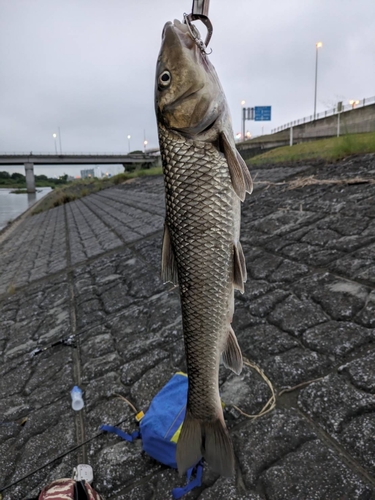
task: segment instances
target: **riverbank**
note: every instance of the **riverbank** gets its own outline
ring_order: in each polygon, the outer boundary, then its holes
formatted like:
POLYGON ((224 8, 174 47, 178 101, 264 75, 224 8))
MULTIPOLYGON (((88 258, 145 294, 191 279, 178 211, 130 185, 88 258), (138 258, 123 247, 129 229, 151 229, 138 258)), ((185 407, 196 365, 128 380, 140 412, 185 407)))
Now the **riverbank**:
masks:
POLYGON ((0 231, 31 207, 38 201, 49 193, 52 189, 48 188, 38 188, 36 193, 24 193, 20 194, 12 193, 13 189, 8 189, 0 188, 0 231))
POLYGON ((33 215, 84 197, 111 187, 139 177, 161 175, 162 171, 162 167, 153 167, 153 168, 138 170, 128 173, 122 173, 109 178, 97 179, 85 179, 71 182, 65 186, 56 189, 33 211, 33 215))
MULTIPOLYGON (((101 424, 119 425, 127 433, 138 429, 133 412, 123 398, 145 412, 152 398, 176 371, 186 371, 178 288, 160 281, 160 265, 165 211, 163 178, 156 176, 119 184, 25 219, 0 245, 0 492, 5 500, 19 500, 36 497, 41 488, 56 478, 71 477, 74 465, 88 462, 94 469, 94 488, 108 500, 166 500, 172 488, 185 484, 176 471, 161 465, 141 451, 141 442, 130 443, 98 430, 101 424), (85 407, 79 412, 72 411, 70 391, 75 384, 82 388, 85 407)), ((241 237, 249 277, 243 295, 237 293, 233 327, 244 356, 264 372, 270 383, 246 365, 240 377, 220 367, 220 394, 225 405, 224 414, 236 455, 236 477, 228 479, 219 477, 205 464, 202 486, 186 496, 186 500, 234 500, 371 499, 375 497, 375 390, 374 379, 375 341, 375 233, 374 188, 375 155, 363 155, 332 164, 265 165, 251 168, 256 189, 243 203, 241 237), (264 416, 255 419, 272 397, 276 407, 264 416), (357 177, 367 182, 346 182, 357 177)))

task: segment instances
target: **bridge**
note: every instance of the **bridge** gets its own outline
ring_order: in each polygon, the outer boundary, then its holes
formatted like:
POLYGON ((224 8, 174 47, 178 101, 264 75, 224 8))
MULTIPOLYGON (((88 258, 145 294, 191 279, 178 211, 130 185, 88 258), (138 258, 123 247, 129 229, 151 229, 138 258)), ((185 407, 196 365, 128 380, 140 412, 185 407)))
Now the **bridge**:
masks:
POLYGON ((128 164, 145 164, 156 165, 159 160, 157 156, 148 153, 118 154, 113 154, 99 153, 95 154, 75 153, 56 154, 30 153, 2 153, 0 156, 0 165, 24 165, 25 169, 27 192, 31 193, 35 193, 35 188, 34 165, 59 165, 80 164, 84 165, 107 164, 121 164, 125 167, 128 164))

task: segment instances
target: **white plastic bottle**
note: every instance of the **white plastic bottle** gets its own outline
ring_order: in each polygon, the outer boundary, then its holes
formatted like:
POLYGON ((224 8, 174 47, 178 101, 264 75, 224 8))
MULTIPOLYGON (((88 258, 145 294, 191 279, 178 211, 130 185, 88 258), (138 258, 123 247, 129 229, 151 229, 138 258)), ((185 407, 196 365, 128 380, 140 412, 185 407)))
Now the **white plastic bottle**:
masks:
POLYGON ((78 386, 74 386, 72 390, 71 389, 72 406, 73 410, 77 411, 81 410, 84 406, 84 402, 82 396, 82 391, 78 386))

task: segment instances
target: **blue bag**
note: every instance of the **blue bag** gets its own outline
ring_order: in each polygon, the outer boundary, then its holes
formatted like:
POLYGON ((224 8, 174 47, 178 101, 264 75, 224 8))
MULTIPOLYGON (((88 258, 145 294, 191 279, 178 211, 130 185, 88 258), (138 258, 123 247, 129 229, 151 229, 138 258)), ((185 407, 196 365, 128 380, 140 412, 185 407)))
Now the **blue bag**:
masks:
MULTIPOLYGON (((131 434, 127 434, 118 428, 106 425, 100 427, 101 430, 114 433, 128 441, 132 441, 140 437, 142 440, 142 446, 144 451, 153 458, 162 463, 173 468, 177 469, 176 456, 176 446, 185 416, 187 399, 188 383, 187 375, 181 372, 177 372, 170 380, 159 392, 153 399, 149 408, 146 414, 140 413, 136 417, 140 422, 140 430, 131 434)), ((182 488, 176 488, 172 490, 173 498, 177 500, 195 487, 200 486, 202 477, 203 467, 202 459, 192 468, 187 471, 188 484, 182 488), (195 478, 191 480, 192 474, 195 470, 195 478)))

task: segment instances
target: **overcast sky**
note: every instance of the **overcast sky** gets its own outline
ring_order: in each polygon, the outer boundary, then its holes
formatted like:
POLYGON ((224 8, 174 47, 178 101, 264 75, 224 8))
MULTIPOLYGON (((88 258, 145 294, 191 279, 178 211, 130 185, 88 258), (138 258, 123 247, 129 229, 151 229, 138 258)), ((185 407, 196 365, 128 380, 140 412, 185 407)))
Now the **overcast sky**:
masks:
MULTIPOLYGON (((143 148, 144 133, 150 147, 157 147, 157 132, 154 114, 154 73, 164 23, 175 18, 182 20, 182 13, 191 11, 192 0, 0 0, 0 152, 55 152, 53 135, 60 127, 62 152, 127 152, 129 134, 131 150, 143 148)), ((312 114, 314 101, 315 43, 322 40, 323 46, 319 51, 317 111, 332 108, 338 100, 360 99, 375 96, 375 0, 210 0, 210 17, 215 30, 210 45, 214 52, 210 57, 217 70, 231 109, 235 133, 241 130, 241 100, 246 100, 246 106, 272 105, 272 122, 247 122, 247 129, 254 135, 266 132, 286 122, 312 114)), ((69 169, 54 167, 53 172, 56 176, 69 169)), ((45 173, 40 166, 35 173, 45 173)), ((79 167, 69 171, 78 173, 79 167)))

